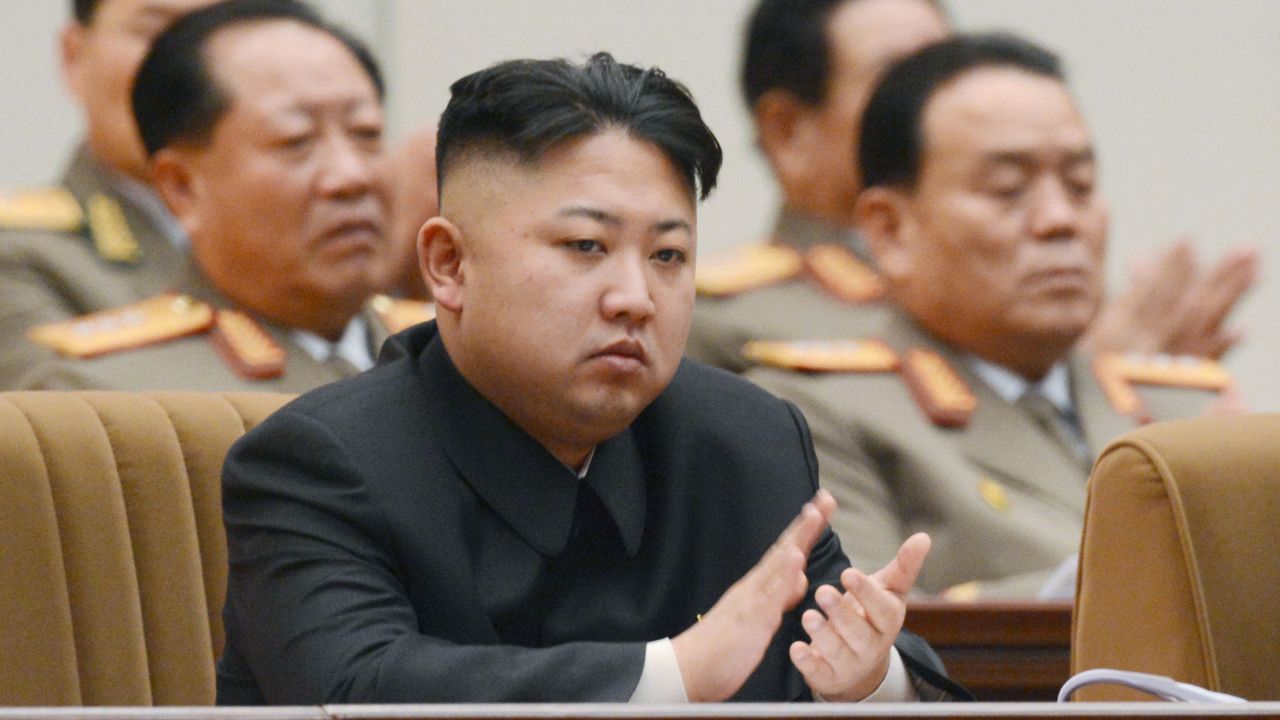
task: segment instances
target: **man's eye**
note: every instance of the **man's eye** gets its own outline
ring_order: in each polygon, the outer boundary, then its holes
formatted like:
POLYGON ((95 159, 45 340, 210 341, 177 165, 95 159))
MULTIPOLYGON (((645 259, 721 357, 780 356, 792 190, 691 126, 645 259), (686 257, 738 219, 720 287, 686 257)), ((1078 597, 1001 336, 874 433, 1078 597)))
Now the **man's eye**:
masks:
POLYGON ((580 239, 566 242, 566 246, 576 251, 584 253, 590 253, 603 252, 604 248, 600 241, 589 239, 580 239))
POLYGON ((300 150, 308 146, 312 139, 311 134, 303 134, 283 137, 276 142, 278 146, 286 150, 300 150))
POLYGON ((681 250, 673 248, 665 248, 655 253, 654 258, 662 263, 681 264, 687 261, 687 254, 681 250))

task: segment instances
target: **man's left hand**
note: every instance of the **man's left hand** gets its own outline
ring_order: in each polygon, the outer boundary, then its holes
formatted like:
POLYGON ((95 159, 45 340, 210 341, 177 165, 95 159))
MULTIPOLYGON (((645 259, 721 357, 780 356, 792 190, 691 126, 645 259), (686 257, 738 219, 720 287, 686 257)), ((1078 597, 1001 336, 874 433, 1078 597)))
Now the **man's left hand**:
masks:
POLYGON ((918 533, 905 541, 892 561, 881 570, 869 576, 851 567, 840 576, 845 589, 843 593, 829 585, 818 588, 814 596, 821 611, 810 609, 803 614, 802 623, 810 638, 808 643, 797 641, 790 647, 790 657, 814 693, 829 701, 859 701, 873 693, 884 679, 889 667, 891 648, 905 618, 906 598, 920 571, 931 544, 928 534, 918 533))

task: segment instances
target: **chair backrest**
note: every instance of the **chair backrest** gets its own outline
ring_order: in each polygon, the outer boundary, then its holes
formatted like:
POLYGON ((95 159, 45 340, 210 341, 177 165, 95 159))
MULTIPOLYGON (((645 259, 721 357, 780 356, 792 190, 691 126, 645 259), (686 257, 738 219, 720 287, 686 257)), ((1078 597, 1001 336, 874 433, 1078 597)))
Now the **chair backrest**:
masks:
POLYGON ((221 515, 221 462, 231 443, 289 399, 286 395, 237 393, 3 392, 0 403, 0 705, 208 705, 214 702, 213 662, 223 646, 221 610, 226 584, 226 547, 221 515))
MULTIPOLYGON (((1073 629, 1072 672, 1107 667, 1153 673, 1254 700, 1280 700, 1280 492, 1280 414, 1237 417, 1210 417, 1151 425, 1123 435, 1103 451, 1091 475, 1084 527, 1073 629)), ((1123 689, 1094 687, 1076 693, 1080 700, 1151 699, 1123 689)))

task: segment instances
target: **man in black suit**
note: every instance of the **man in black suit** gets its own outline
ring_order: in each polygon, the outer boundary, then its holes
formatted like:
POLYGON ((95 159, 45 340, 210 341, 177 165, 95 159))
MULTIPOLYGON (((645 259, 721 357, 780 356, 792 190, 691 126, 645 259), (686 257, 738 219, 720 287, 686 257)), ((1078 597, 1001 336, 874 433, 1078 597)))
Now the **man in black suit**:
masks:
POLYGON ((965 694, 942 677, 940 664, 922 640, 900 633, 907 594, 928 550, 928 536, 911 537, 891 564, 871 576, 850 568, 827 524, 835 502, 817 489, 815 456, 804 420, 793 407, 728 374, 681 360, 692 309, 697 197, 711 192, 721 163, 720 148, 685 89, 659 72, 623 65, 602 53, 580 66, 561 61, 510 61, 458 80, 440 124, 438 150, 441 214, 424 224, 418 239, 421 266, 439 317, 392 338, 374 370, 298 399, 244 437, 226 459, 224 505, 230 557, 226 649, 218 670, 218 700, 224 704, 390 701, 649 701, 934 699, 965 694))

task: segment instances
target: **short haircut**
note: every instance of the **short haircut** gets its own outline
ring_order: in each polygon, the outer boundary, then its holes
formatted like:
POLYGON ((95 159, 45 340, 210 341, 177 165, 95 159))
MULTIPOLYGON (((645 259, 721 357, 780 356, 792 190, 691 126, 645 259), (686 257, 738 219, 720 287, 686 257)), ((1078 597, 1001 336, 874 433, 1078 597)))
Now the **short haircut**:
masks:
POLYGON ((381 101, 385 87, 378 65, 365 45, 345 30, 324 20, 318 12, 298 0, 226 0, 186 14, 175 21, 156 39, 139 68, 132 91, 133 114, 148 155, 173 144, 202 146, 208 143, 219 120, 233 100, 217 82, 208 64, 207 51, 210 41, 219 31, 242 24, 281 20, 296 22, 329 35, 343 44, 368 74, 381 101))
POLYGON ((92 20, 98 8, 101 4, 103 0, 73 0, 72 5, 73 18, 81 25, 87 26, 92 20))
MULTIPOLYGON (((828 31, 830 19, 840 7, 857 0, 761 0, 749 17, 746 28, 740 79, 741 91, 748 107, 753 108, 762 96, 771 90, 782 90, 812 106, 822 105, 827 99, 833 62, 833 42, 828 31)), ((941 0, 922 0, 934 6, 939 12, 945 14, 941 0)))
POLYGON ((984 68, 1010 68, 1064 82, 1065 78, 1058 57, 1050 51, 1013 34, 991 33, 959 35, 922 49, 898 62, 881 78, 865 109, 860 127, 858 165, 864 187, 885 186, 914 188, 921 169, 924 142, 922 121, 929 100, 948 83, 971 71, 984 68))
POLYGON ((683 175, 692 191, 705 199, 715 185, 722 160, 721 146, 703 119, 688 89, 655 68, 645 69, 617 62, 607 53, 598 53, 580 65, 561 60, 510 60, 463 77, 451 85, 451 97, 439 123, 436 156, 440 188, 457 161, 470 153, 512 154, 520 163, 535 164, 546 152, 564 141, 616 129, 657 146, 683 175))

